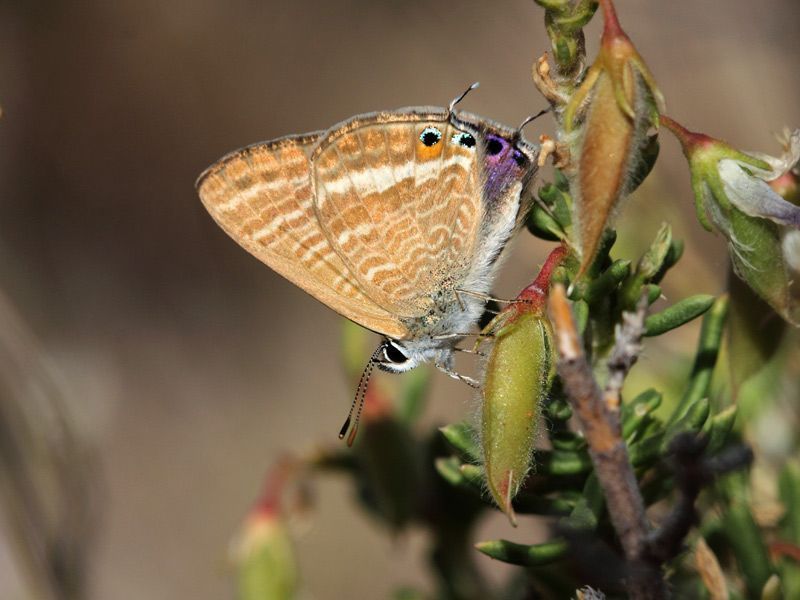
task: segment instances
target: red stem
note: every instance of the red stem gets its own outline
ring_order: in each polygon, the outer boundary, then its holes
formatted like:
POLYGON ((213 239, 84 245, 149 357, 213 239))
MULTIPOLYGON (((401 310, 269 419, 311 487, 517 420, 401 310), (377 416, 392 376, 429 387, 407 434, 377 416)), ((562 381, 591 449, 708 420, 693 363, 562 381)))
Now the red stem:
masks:
POLYGON ((568 251, 565 245, 562 244, 552 250, 542 266, 540 271, 535 280, 528 286, 520 292, 518 299, 522 300, 534 305, 534 308, 543 308, 553 271, 562 261, 566 256, 568 251))
POLYGON ((604 30, 602 36, 603 42, 622 37, 627 38, 627 36, 621 27, 612 0, 599 0, 600 5, 604 18, 604 30))

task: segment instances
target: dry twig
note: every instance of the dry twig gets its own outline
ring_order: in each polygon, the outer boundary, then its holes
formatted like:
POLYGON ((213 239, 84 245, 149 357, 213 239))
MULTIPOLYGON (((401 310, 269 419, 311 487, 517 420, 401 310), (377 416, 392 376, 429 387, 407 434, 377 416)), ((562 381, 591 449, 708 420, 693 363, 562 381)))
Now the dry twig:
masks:
POLYGON ((619 410, 621 389, 629 371, 636 362, 642 349, 641 342, 645 329, 644 323, 648 304, 647 295, 643 294, 637 305, 636 311, 631 313, 626 312, 622 314, 623 321, 621 325, 617 325, 615 334, 616 342, 608 361, 609 376, 604 393, 605 404, 610 410, 615 411, 619 410))

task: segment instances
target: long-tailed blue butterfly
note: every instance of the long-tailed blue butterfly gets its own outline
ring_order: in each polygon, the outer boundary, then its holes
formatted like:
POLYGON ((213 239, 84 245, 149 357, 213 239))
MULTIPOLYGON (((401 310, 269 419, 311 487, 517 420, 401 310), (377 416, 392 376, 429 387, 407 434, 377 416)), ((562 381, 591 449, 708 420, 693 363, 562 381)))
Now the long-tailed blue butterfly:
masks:
POLYGON ((453 108, 475 84, 446 108, 415 107, 355 116, 324 131, 289 136, 235 150, 208 168, 197 180, 198 193, 212 217, 241 247, 338 313, 385 337, 367 366, 401 373, 429 360, 448 375, 474 383, 452 370, 455 344, 472 330, 482 313, 503 250, 528 210, 528 187, 536 170, 537 148, 524 140, 519 131, 453 108))

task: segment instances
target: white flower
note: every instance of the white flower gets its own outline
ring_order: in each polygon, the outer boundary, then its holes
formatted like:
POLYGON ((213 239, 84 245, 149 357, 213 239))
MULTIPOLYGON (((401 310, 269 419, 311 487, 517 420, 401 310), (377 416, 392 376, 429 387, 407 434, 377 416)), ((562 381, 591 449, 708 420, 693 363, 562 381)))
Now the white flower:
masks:
POLYGON ((738 209, 749 216, 769 219, 777 224, 800 230, 800 207, 788 202, 771 189, 767 182, 778 178, 795 168, 800 160, 800 130, 795 130, 788 138, 786 151, 782 157, 777 158, 755 153, 749 153, 754 157, 768 164, 771 169, 761 169, 751 161, 745 162, 736 158, 722 158, 718 163, 718 171, 728 200, 738 209))

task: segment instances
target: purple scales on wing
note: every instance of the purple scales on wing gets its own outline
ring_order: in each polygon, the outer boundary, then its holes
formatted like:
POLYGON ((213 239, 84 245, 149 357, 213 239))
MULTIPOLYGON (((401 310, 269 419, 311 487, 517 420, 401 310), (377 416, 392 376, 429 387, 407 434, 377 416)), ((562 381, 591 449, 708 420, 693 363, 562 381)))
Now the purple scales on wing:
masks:
POLYGON ((490 205, 502 196, 506 191, 508 186, 521 179, 522 174, 529 168, 528 158, 507 139, 493 134, 487 134, 484 139, 485 179, 484 188, 484 197, 490 205))

